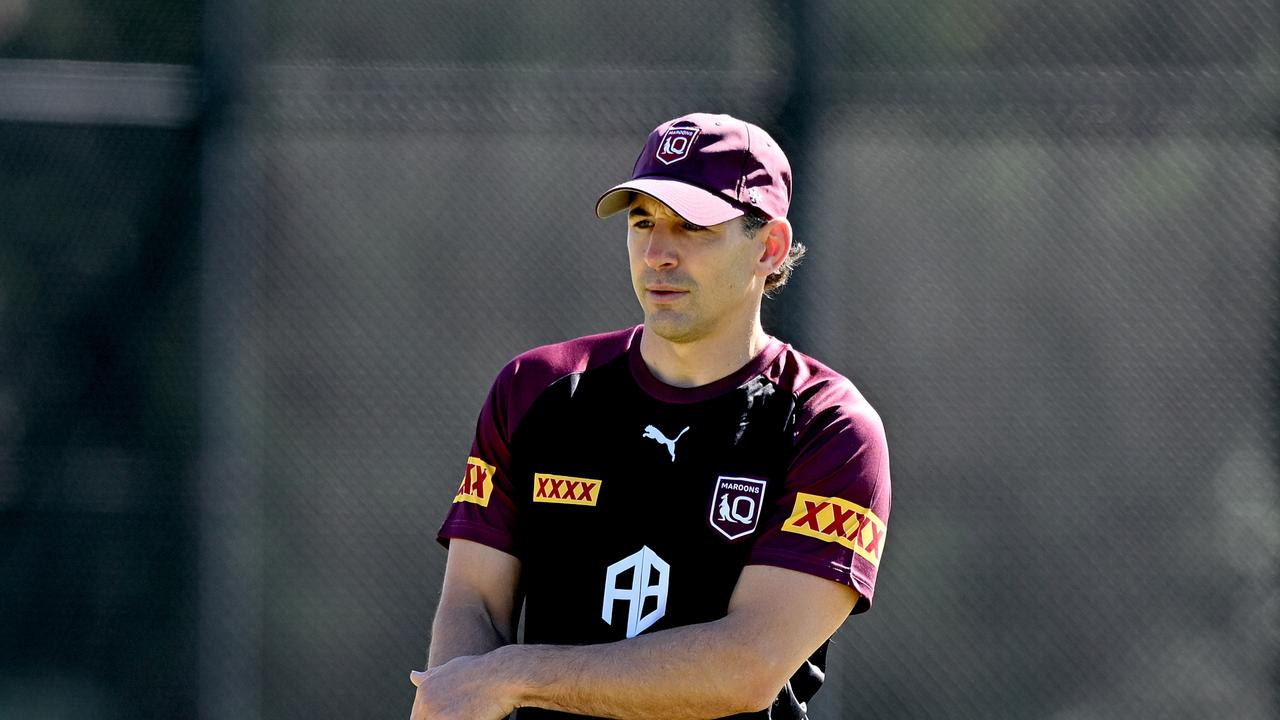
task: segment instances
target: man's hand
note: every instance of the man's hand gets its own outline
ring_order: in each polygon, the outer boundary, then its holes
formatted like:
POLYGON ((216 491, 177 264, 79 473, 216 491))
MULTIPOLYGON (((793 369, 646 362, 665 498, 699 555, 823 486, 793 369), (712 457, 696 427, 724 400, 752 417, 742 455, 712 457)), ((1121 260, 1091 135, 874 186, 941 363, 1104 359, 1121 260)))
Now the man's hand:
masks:
POLYGON ((417 688, 410 720, 501 720, 509 715, 514 708, 514 702, 503 697, 502 686, 493 675, 492 659, 485 656, 462 656, 424 672, 412 671, 409 678, 417 688))

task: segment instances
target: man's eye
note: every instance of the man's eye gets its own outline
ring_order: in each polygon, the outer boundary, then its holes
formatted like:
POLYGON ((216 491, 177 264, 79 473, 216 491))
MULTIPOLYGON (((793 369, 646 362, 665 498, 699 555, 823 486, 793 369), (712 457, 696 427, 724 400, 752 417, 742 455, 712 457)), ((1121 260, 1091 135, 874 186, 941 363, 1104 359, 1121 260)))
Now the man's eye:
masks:
POLYGON ((685 230, 692 232, 698 232, 707 230, 707 227, 694 224, 690 222, 685 221, 682 225, 685 230))
POLYGON ((652 221, 647 219, 643 219, 634 221, 632 226, 636 228, 643 229, 647 229, 652 227, 652 221))

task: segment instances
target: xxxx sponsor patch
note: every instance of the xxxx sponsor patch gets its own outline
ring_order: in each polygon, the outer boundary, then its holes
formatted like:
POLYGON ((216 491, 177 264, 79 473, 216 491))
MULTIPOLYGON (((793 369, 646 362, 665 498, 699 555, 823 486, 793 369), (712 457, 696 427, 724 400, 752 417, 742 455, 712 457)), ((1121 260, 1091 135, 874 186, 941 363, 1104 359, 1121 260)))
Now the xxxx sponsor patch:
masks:
POLYGON ((471 502, 486 508, 493 490, 493 476, 495 471, 494 467, 475 457, 468 457, 465 474, 453 501, 454 503, 463 502, 471 502))
POLYGON ((782 530, 807 536, 828 542, 834 542, 851 549, 862 557, 878 567, 886 528, 885 524, 872 510, 838 497, 825 497, 803 493, 798 493, 790 516, 783 525, 782 530))
POLYGON ((534 502, 590 506, 596 506, 602 481, 594 479, 539 473, 535 473, 535 479, 533 497, 534 502))

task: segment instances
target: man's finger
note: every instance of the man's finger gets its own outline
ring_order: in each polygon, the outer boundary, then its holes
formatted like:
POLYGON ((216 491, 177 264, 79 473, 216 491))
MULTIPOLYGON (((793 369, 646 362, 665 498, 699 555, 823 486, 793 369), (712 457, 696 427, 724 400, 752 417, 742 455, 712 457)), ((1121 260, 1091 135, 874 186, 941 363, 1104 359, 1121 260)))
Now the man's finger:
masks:
POLYGON ((410 671, 410 679, 415 687, 420 686, 426 676, 426 672, 416 671, 410 671))

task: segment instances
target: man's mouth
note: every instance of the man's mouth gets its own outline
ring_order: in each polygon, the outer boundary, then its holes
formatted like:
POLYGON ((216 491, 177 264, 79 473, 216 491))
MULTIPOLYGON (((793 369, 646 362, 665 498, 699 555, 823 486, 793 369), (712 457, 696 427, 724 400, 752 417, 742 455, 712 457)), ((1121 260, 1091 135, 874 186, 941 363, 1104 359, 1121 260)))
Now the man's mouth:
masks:
POLYGON ((646 286, 646 293, 652 299, 660 302, 674 300, 686 295, 689 291, 671 286, 662 285, 646 286))

